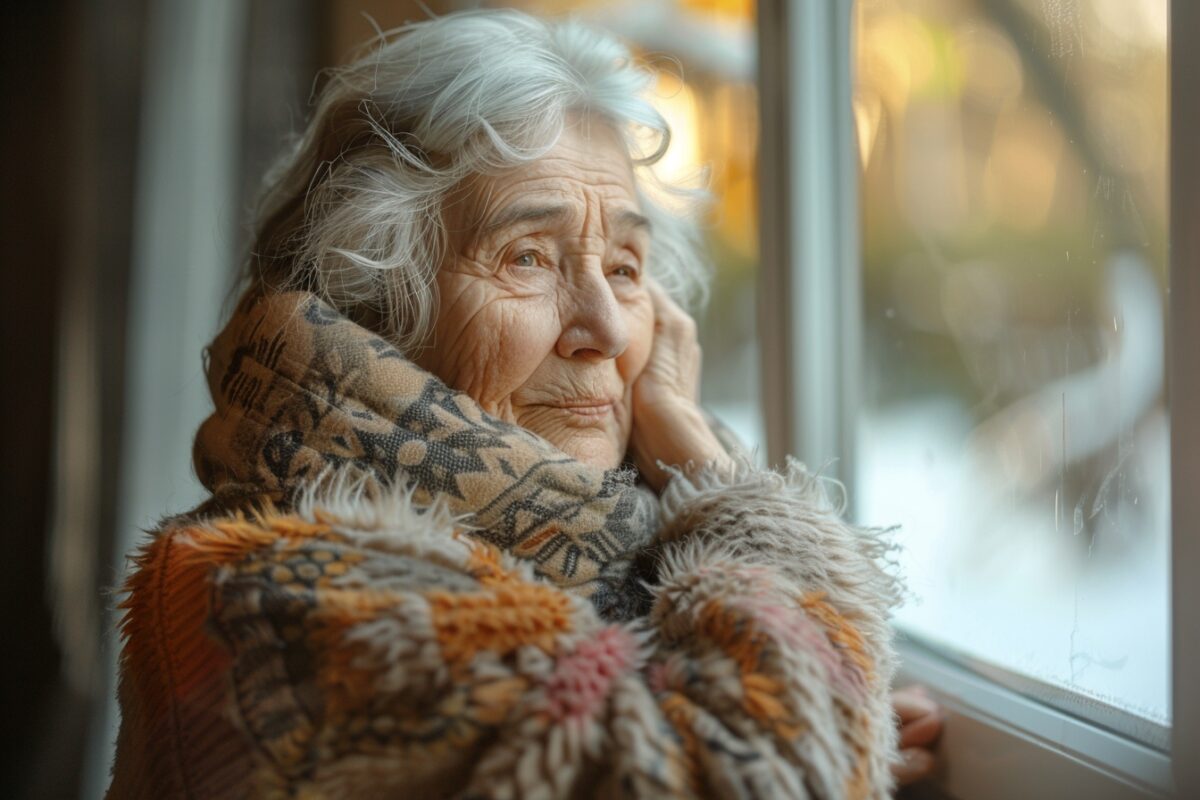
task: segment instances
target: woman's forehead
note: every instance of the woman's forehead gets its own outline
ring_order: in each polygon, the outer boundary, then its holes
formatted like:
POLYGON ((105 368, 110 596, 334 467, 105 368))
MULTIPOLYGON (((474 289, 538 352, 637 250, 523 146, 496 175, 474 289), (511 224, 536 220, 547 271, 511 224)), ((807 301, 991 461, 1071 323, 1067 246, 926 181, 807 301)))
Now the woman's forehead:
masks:
MULTIPOLYGON (((569 222, 576 214, 578 208, 570 203, 553 202, 541 203, 534 199, 527 198, 511 205, 503 207, 483 223, 480 233, 485 235, 505 229, 530 223, 551 225, 569 222)), ((619 206, 602 209, 606 224, 615 229, 623 230, 639 228, 649 230, 650 220, 635 209, 619 206)))
POLYGON ((480 235, 494 234, 507 228, 535 223, 549 225, 577 221, 580 215, 600 215, 606 227, 647 228, 648 222, 641 212, 632 166, 622 144, 611 137, 584 137, 569 128, 556 147, 540 159, 493 176, 479 176, 464 184, 463 190, 447 210, 448 216, 480 235))

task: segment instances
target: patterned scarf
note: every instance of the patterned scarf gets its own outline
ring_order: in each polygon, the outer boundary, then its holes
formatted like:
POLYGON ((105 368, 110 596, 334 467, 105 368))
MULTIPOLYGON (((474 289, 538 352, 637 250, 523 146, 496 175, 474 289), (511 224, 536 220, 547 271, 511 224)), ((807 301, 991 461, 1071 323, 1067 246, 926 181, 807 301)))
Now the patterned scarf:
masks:
POLYGON ((634 553, 654 539, 659 513, 653 494, 637 484, 633 469, 602 470, 580 463, 528 431, 487 415, 474 401, 410 362, 387 341, 350 321, 311 293, 248 294, 208 351, 207 376, 216 411, 202 424, 194 443, 194 464, 201 481, 214 495, 210 508, 229 508, 263 496, 285 505, 303 488, 338 468, 355 467, 386 483, 404 480, 421 504, 443 501, 452 513, 465 517, 476 536, 533 564, 537 575, 590 598, 602 615, 623 618, 635 614, 640 591, 631 569, 634 553))

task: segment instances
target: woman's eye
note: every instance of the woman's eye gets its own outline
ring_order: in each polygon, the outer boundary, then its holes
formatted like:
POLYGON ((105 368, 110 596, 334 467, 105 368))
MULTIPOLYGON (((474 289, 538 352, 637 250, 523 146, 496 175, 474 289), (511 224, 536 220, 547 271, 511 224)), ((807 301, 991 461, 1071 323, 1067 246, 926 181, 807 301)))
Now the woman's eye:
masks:
POLYGON ((638 275, 638 270, 635 266, 628 264, 624 264, 618 266, 612 270, 612 275, 621 277, 634 278, 638 275))
POLYGON ((537 254, 532 251, 526 251, 516 256, 512 261, 513 265, 524 267, 534 267, 538 265, 538 261, 537 254))

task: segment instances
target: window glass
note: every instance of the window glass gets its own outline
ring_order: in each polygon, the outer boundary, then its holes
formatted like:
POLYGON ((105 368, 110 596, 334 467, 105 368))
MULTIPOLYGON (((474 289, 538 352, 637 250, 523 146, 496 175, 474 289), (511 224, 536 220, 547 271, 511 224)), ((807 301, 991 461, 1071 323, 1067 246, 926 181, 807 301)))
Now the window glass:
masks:
POLYGON ((857 3, 854 106, 862 167, 864 364, 856 491, 864 522, 901 526, 896 535, 910 596, 899 615, 901 626, 944 647, 1106 702, 1160 723, 1168 722, 1168 420, 1164 396, 1167 199, 1167 0, 861 0, 857 3))

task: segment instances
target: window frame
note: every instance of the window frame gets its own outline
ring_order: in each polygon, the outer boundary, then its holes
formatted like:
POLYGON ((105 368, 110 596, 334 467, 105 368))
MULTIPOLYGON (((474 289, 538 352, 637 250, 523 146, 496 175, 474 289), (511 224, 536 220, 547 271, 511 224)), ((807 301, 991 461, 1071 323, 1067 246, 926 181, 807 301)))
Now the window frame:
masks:
MULTIPOLYGON (((1200 796, 1200 687, 1190 676, 1200 675, 1200 562, 1200 492, 1196 491, 1200 468, 1200 375, 1197 371, 1195 351, 1183 343, 1200 342, 1200 202, 1200 156, 1193 144, 1200 139, 1200 97, 1189 78, 1200 73, 1200 50, 1193 46, 1169 46, 1170 70, 1170 296, 1168 352, 1168 387, 1171 416, 1172 728, 1171 732, 1175 788, 1179 796, 1200 796)), ((1191 42, 1200 31, 1200 4, 1193 2, 1171 2, 1169 42, 1191 42)))
MULTIPOLYGON (((1200 96, 1186 78, 1200 73, 1200 48, 1170 48, 1170 284, 1168 385, 1171 415, 1172 729, 1136 732, 1136 723, 1118 709, 1100 707, 1068 689, 1039 694, 1017 681, 1005 681, 1001 669, 960 659, 904 636, 897 637, 901 666, 898 682, 923 682, 944 706, 947 716, 937 788, 950 795, 971 798, 1030 796, 1121 797, 1159 795, 1200 796, 1200 685, 1181 677, 1200 674, 1200 617, 1186 610, 1200 608, 1200 497, 1194 477, 1200 476, 1200 375, 1190 349, 1170 343, 1200 342, 1200 155, 1185 143, 1200 141, 1200 96)), ((857 144, 853 125, 853 0, 759 0, 757 28, 760 105, 760 324, 763 414, 769 461, 779 464, 789 454, 848 484, 853 473, 861 355, 860 269, 843 269, 842 265, 860 265, 857 144), (821 348, 800 348, 799 342, 822 342, 821 348)), ((1176 31, 1200 32, 1200 3, 1170 2, 1170 40, 1187 40, 1176 31)))

